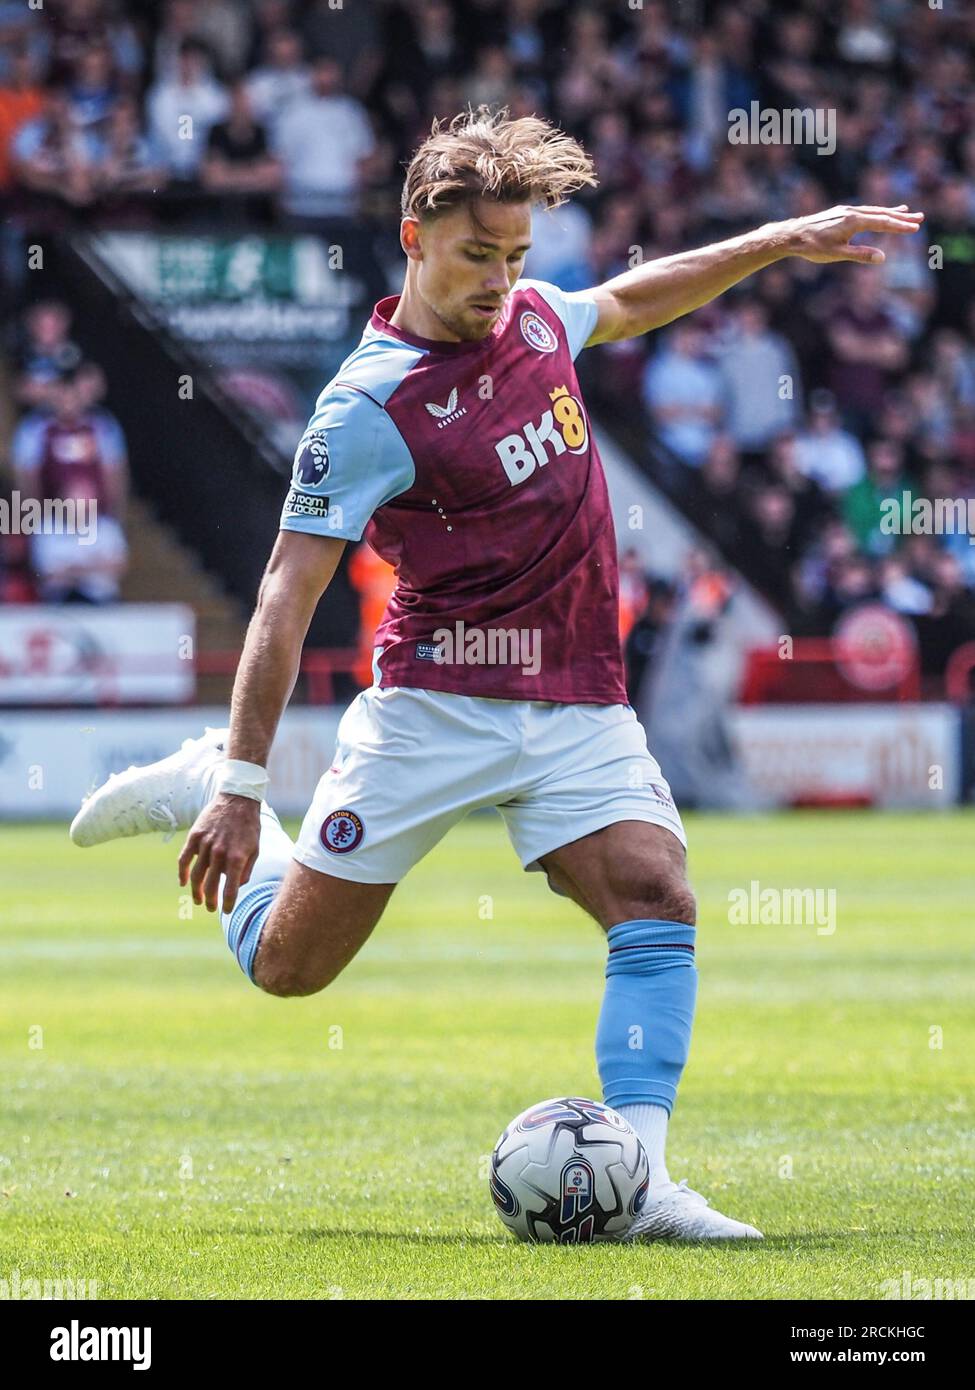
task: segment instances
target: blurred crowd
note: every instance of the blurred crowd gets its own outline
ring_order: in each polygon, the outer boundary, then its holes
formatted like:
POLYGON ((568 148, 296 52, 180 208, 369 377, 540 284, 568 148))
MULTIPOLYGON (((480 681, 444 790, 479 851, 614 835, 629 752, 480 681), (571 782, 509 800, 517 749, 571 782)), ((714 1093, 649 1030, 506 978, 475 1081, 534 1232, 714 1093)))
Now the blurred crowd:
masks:
POLYGON ((129 551, 123 529, 128 480, 127 447, 120 425, 104 404, 106 376, 98 364, 86 360, 71 337, 72 313, 65 304, 52 300, 35 303, 23 316, 13 344, 14 393, 21 411, 11 438, 11 516, 18 520, 11 533, 0 537, 0 601, 98 604, 116 602, 129 551), (42 529, 37 526, 31 508, 42 517, 45 505, 54 507, 42 529))
POLYGON ((601 181, 567 207, 538 218, 527 273, 576 290, 648 260, 840 202, 911 206, 927 213, 920 235, 888 241, 883 267, 824 267, 794 260, 780 262, 673 328, 593 353, 599 390, 660 440, 653 466, 729 559, 761 577, 797 632, 826 632, 848 606, 874 597, 928 628, 925 664, 940 671, 949 645, 974 636, 975 549, 965 534, 904 536, 882 529, 883 503, 889 497, 975 497, 975 37, 968 5, 955 0, 933 7, 910 0, 741 0, 677 5, 658 0, 344 0, 46 0, 42 10, 0 0, 0 188, 10 226, 178 224, 187 218, 302 229, 330 216, 375 216, 395 229, 402 164, 433 120, 474 103, 507 104, 514 114, 542 112, 585 141, 601 181), (730 144, 728 111, 817 107, 836 112, 836 153, 820 153, 815 144, 730 144))

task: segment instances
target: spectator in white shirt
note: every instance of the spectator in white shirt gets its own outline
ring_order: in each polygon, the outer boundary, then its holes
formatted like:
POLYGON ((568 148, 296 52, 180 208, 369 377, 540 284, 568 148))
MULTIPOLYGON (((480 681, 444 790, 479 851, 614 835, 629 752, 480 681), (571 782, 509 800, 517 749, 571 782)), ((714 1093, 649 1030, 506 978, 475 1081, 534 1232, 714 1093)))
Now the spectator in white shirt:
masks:
POLYGON ((720 374, 712 364, 703 359, 703 342, 700 330, 691 323, 682 321, 672 329, 667 346, 651 358, 645 371, 643 383, 644 401, 656 424, 661 440, 687 464, 698 468, 704 461, 722 420, 723 396, 720 374))
POLYGON ((210 128, 226 115, 229 103, 226 91, 210 74, 208 49, 196 40, 188 39, 181 44, 175 78, 162 78, 148 93, 147 106, 150 137, 163 163, 175 178, 189 181, 195 178, 206 152, 210 128))
POLYGON ((261 64, 246 77, 247 88, 255 118, 273 133, 280 118, 293 101, 309 94, 311 87, 309 71, 303 59, 303 46, 300 36, 291 29, 278 29, 269 33, 261 64))
POLYGON ((895 555, 884 558, 880 564, 881 594, 886 603, 900 613, 911 615, 921 615, 931 611, 934 597, 930 589, 908 571, 905 561, 900 557, 895 555))
POLYGON ((284 170, 283 208, 291 217, 305 218, 351 214, 355 211, 365 163, 376 149, 372 128, 362 104, 342 92, 342 70, 332 57, 317 57, 311 70, 311 92, 292 101, 275 128, 274 143, 284 170))
POLYGON ((745 452, 760 453, 775 438, 796 423, 798 391, 798 365, 793 350, 785 338, 769 330, 766 310, 757 300, 741 300, 734 312, 730 334, 723 344, 719 363, 728 405, 728 429, 738 449, 745 452))
POLYGON ((866 468, 863 450, 859 440, 841 426, 834 396, 830 391, 819 389, 811 393, 809 404, 809 417, 806 427, 797 437, 795 443, 795 457, 798 470, 830 494, 841 493, 861 480, 866 468))

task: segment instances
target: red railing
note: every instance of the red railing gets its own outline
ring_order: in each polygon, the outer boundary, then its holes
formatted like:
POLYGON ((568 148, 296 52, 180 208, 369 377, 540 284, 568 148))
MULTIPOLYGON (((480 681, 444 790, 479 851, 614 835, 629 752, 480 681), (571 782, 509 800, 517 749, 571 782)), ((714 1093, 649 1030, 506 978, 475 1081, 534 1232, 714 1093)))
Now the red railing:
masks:
MULTIPOLYGON (((172 660, 162 664, 158 657, 127 657, 121 665, 118 655, 95 651, 85 653, 72 668, 52 670, 43 653, 28 654, 28 662, 7 670, 0 652, 0 673, 31 679, 35 686, 34 699, 8 703, 0 690, 0 708, 35 707, 71 707, 78 702, 69 691, 72 682, 86 693, 82 704, 109 707, 121 705, 144 706, 192 705, 199 702, 195 679, 191 679, 186 693, 181 697, 175 690, 167 699, 146 695, 123 698, 119 684, 127 676, 164 673, 170 679, 175 675, 172 660), (42 693, 46 679, 62 693, 47 698, 42 693)), ((335 702, 334 676, 338 674, 353 675, 357 687, 361 685, 362 655, 356 649, 335 648, 331 649, 308 649, 301 654, 299 678, 304 677, 307 702, 313 704, 330 704, 335 702)), ((186 663, 192 677, 211 676, 233 677, 240 661, 240 650, 203 651, 186 663)))
POLYGON ((848 672, 857 655, 841 642, 831 638, 797 638, 792 641, 791 654, 788 658, 782 657, 778 647, 755 649, 748 653, 739 701, 743 704, 784 703, 844 703, 879 701, 918 701, 921 694, 921 671, 916 653, 901 675, 887 685, 867 687, 854 682, 848 672))

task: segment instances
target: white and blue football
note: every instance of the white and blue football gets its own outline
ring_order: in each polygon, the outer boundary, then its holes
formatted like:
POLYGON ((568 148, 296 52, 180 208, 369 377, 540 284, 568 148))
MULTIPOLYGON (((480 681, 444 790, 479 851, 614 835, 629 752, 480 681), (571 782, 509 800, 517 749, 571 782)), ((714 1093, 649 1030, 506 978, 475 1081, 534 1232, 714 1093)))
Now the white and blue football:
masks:
POLYGON ((505 1128, 492 1153, 490 1183, 492 1199, 503 1223, 521 1240, 570 1244, 620 1240, 645 1204, 649 1185, 649 1162, 640 1138, 621 1115, 601 1103, 575 1096, 542 1101, 521 1113, 505 1128))

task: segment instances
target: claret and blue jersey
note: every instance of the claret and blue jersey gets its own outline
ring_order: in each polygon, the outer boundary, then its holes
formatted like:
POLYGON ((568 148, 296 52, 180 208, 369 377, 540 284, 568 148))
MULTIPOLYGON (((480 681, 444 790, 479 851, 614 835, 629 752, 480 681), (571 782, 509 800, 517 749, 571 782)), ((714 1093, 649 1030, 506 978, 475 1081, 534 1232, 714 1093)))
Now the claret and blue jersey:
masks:
POLYGON ((619 641, 616 543, 605 480, 575 375, 574 360, 594 329, 598 310, 591 296, 566 294, 547 283, 523 279, 515 285, 491 334, 475 343, 421 339, 389 323, 397 297, 379 302, 359 344, 323 391, 296 453, 292 484, 282 512, 281 528, 354 540, 364 537, 397 571, 397 584, 376 636, 381 687, 408 686, 486 697, 612 704, 627 703, 619 641), (531 631, 541 651, 537 672, 526 672, 521 664, 473 664, 435 661, 435 631, 463 629, 531 631))

